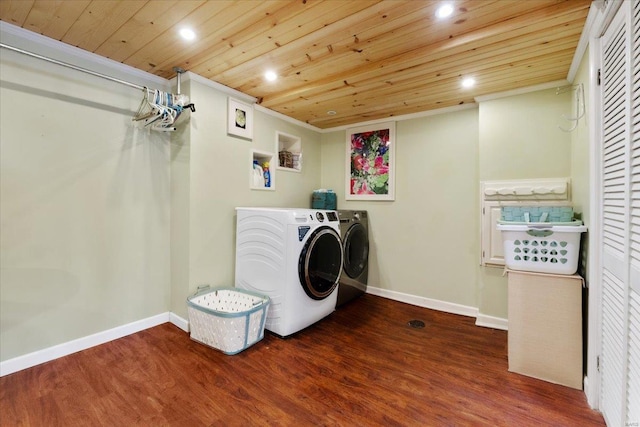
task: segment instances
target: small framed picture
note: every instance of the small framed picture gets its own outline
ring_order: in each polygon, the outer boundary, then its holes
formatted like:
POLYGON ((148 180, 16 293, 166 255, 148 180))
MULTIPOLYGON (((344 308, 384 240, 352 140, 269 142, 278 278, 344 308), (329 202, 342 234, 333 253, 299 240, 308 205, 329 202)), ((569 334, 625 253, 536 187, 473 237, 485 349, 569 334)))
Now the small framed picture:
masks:
POLYGON ((252 140, 253 130, 253 105, 232 98, 228 98, 228 134, 251 140, 252 140))

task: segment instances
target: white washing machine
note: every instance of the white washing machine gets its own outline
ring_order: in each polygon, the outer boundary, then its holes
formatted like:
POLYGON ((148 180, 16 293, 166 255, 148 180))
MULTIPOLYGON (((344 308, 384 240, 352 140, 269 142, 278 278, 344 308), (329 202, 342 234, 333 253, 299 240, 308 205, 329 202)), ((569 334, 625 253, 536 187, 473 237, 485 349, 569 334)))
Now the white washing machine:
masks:
POLYGON ((235 286, 267 295, 271 298, 265 328, 279 336, 285 337, 299 331, 331 314, 336 306, 338 285, 343 266, 343 251, 340 236, 340 222, 336 211, 309 209, 262 208, 236 208, 237 218, 235 286))

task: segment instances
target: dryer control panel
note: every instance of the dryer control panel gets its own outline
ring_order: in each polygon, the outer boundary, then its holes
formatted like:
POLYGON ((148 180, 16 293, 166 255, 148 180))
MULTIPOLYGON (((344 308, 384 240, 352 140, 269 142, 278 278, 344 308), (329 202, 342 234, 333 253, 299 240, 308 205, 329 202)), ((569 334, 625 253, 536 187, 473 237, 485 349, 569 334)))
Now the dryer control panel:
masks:
POLYGON ((333 222, 334 222, 338 221, 338 217, 336 213, 337 212, 330 211, 326 212, 326 213, 328 221, 333 222))

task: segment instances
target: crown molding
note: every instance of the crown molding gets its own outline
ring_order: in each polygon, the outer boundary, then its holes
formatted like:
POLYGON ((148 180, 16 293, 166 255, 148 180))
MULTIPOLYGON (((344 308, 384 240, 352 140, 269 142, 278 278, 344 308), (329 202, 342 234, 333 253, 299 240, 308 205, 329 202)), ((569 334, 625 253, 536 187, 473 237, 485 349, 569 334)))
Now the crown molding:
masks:
POLYGON ((344 130, 355 127, 365 126, 392 121, 402 121, 431 116, 478 108, 477 103, 470 103, 437 109, 397 116, 393 116, 369 121, 361 122, 330 128, 320 130, 321 133, 327 133, 344 130))
POLYGON ((182 76, 184 82, 190 80, 205 86, 210 87, 240 100, 248 103, 255 104, 257 99, 254 97, 209 79, 189 71, 186 71, 182 76))
POLYGON ((255 109, 264 113, 301 127, 320 133, 324 131, 322 129, 299 120, 285 115, 257 104, 254 107, 255 109))
POLYGON ((587 18, 584 26, 567 75, 567 81, 573 83, 578 70, 588 46, 590 37, 592 37, 593 30, 602 19, 600 10, 601 6, 599 6, 597 2, 593 2, 590 6, 587 18))
POLYGON ((481 102, 513 96, 525 94, 549 89, 561 87, 569 85, 569 82, 566 80, 558 80, 550 82, 521 88, 518 89, 491 94, 479 96, 474 98, 476 102, 481 102))
POLYGON ((257 98, 246 94, 237 90, 224 85, 191 72, 187 72, 182 75, 186 80, 190 80, 219 91, 245 102, 253 104, 255 110, 259 111, 266 114, 291 123, 300 127, 306 128, 317 132, 321 132, 321 129, 280 113, 257 104, 257 98))
MULTIPOLYGON (((167 89, 170 85, 169 80, 113 60, 24 29, 0 20, 0 41, 4 44, 79 67, 99 73, 108 75, 121 80, 125 80, 141 86, 156 87, 160 89, 167 89)), ((4 59, 1 55, 0 59, 4 59)))

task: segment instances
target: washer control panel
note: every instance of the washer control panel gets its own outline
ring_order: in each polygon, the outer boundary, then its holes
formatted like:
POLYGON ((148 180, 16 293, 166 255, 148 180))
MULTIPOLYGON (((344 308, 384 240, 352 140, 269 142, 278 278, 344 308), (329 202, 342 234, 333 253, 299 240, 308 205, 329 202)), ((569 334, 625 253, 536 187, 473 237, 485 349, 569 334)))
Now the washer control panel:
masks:
POLYGON ((337 212, 333 211, 321 210, 310 210, 304 211, 295 211, 294 213, 295 223, 315 223, 334 222, 339 222, 339 218, 337 212))

